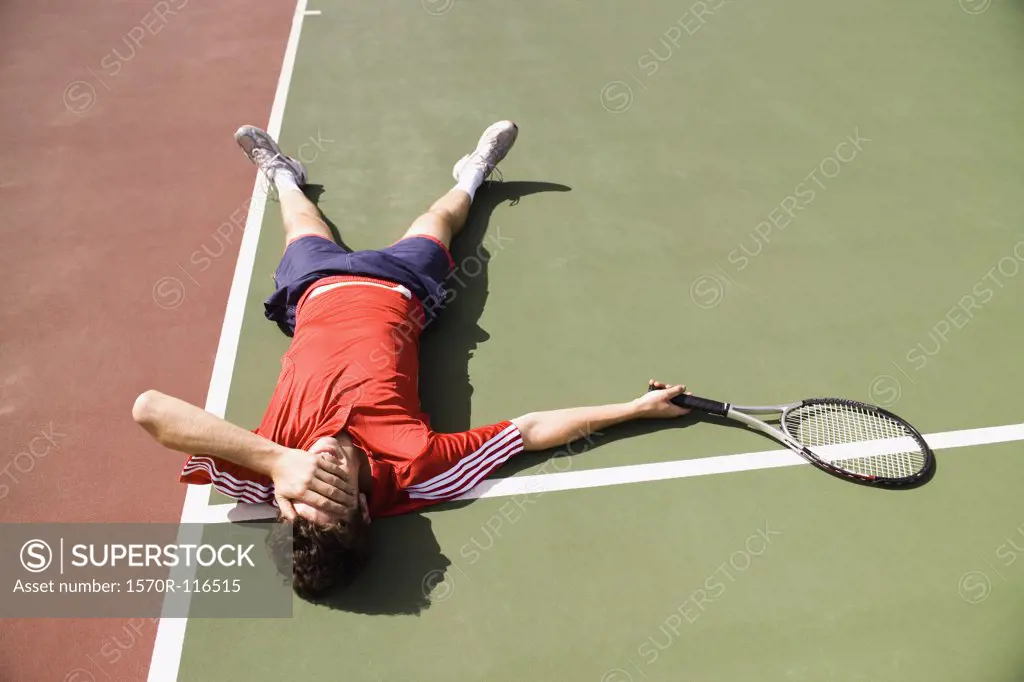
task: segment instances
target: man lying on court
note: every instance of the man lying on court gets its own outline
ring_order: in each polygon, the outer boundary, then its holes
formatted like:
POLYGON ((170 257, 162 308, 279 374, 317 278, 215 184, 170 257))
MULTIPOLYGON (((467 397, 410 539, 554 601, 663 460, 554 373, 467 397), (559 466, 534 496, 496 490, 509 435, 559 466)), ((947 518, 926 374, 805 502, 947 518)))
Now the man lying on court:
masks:
POLYGON ((180 400, 151 390, 139 396, 133 410, 134 419, 165 447, 190 454, 179 479, 185 483, 208 484, 242 502, 276 504, 280 520, 292 526, 294 589, 300 596, 313 599, 350 580, 368 556, 370 518, 408 512, 461 496, 516 453, 553 448, 629 419, 675 417, 687 412, 669 402, 685 388, 656 383, 657 390, 625 403, 538 412, 460 433, 434 433, 418 400, 418 336, 440 310, 449 292, 445 285, 455 266, 447 247, 465 224, 476 191, 512 147, 519 131, 513 122, 503 121, 486 128, 475 150, 454 164, 455 186, 415 220, 402 239, 385 249, 349 252, 337 244, 315 205, 300 191, 307 178, 301 163, 285 156, 266 132, 247 125, 236 132, 236 141, 278 191, 287 247, 275 274, 276 291, 265 303, 266 316, 294 334, 261 425, 252 433, 180 400))

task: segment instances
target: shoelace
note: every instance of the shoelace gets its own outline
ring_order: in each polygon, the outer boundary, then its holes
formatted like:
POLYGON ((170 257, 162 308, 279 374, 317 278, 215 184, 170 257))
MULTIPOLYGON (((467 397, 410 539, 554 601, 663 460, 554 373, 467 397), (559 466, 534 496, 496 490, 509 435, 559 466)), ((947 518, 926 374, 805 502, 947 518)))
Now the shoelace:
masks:
POLYGON ((484 155, 477 150, 473 150, 466 162, 466 166, 479 159, 484 169, 485 180, 499 183, 503 182, 503 176, 501 171, 497 165, 491 164, 484 160, 484 155))
POLYGON ((495 138, 485 152, 481 152, 479 148, 473 151, 467 163, 471 162, 474 157, 479 158, 483 163, 485 170, 485 176, 487 180, 499 183, 503 182, 503 174, 496 164, 491 164, 485 161, 486 157, 494 153, 498 145, 498 140, 495 138))
POLYGON ((283 153, 277 152, 264 163, 259 160, 271 154, 270 150, 260 147, 254 147, 251 155, 266 182, 267 196, 275 200, 279 200, 279 193, 273 180, 273 176, 269 171, 274 170, 274 163, 279 159, 283 159, 284 163, 277 165, 279 167, 283 166, 290 169, 290 165, 287 163, 288 159, 283 153))

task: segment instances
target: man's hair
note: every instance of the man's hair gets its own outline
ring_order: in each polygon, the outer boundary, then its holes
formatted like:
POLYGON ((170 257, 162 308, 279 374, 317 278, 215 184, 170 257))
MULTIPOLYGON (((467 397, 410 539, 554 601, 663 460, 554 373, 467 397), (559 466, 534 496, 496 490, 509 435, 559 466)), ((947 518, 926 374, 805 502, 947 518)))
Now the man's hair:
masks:
POLYGON ((300 517, 291 523, 279 516, 277 525, 268 536, 267 543, 282 574, 287 570, 287 559, 290 554, 293 589, 298 596, 308 601, 316 601, 324 597, 333 589, 349 585, 369 559, 370 550, 370 529, 363 519, 361 510, 356 507, 348 519, 336 522, 328 526, 320 526, 300 517))

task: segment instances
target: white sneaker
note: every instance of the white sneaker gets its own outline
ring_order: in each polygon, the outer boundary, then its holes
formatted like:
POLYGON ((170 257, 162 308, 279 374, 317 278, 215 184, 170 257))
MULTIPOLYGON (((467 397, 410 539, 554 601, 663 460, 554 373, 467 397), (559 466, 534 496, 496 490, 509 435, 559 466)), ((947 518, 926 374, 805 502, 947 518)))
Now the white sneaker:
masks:
POLYGON ((468 166, 474 166, 483 171, 484 179, 488 178, 497 165, 503 160, 517 139, 518 127, 513 121, 504 120, 491 125, 483 133, 475 150, 464 156, 454 165, 453 172, 454 179, 459 180, 464 169, 468 166))
POLYGON ((303 166, 298 160, 285 156, 278 145, 269 135, 266 131, 250 125, 246 125, 239 128, 235 134, 235 139, 245 154, 263 173, 272 185, 275 173, 281 169, 285 169, 294 175, 298 186, 304 185, 307 179, 306 172, 303 166))

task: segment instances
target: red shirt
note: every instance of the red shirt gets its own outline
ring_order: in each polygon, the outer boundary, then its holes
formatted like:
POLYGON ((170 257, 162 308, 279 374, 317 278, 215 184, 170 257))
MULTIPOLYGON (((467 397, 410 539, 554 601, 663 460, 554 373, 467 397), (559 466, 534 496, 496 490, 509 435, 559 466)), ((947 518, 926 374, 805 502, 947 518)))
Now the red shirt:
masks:
MULTIPOLYGON (((288 448, 308 449, 320 437, 333 436, 344 428, 354 443, 367 453, 374 487, 368 496, 371 516, 396 515, 463 495, 513 455, 523 450, 522 437, 509 420, 453 435, 433 432, 418 400, 419 342, 424 316, 420 302, 403 287, 386 281, 354 276, 335 276, 316 281, 299 303, 294 340, 281 361, 282 369, 267 411, 255 432, 288 448), (318 289, 344 283, 316 294, 318 289)), ((210 485, 241 502, 274 502, 271 479, 215 457, 196 455, 187 460, 180 478, 181 482, 210 485)))

